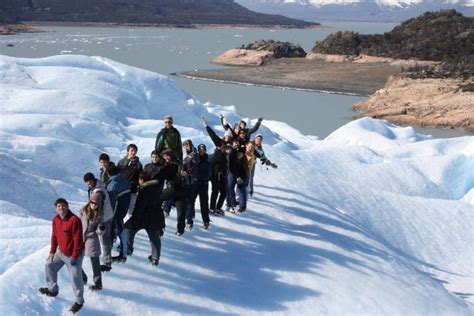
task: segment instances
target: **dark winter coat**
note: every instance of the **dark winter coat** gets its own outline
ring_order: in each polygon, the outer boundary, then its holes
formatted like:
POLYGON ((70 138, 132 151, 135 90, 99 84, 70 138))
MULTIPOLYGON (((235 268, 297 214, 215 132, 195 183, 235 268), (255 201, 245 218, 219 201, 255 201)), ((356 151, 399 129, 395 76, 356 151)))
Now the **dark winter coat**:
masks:
POLYGON ((153 230, 159 230, 165 228, 165 221, 163 212, 161 207, 162 201, 159 197, 161 193, 161 188, 158 180, 150 180, 141 185, 139 188, 136 202, 132 217, 124 224, 126 228, 134 230, 146 229, 153 230))
POLYGON ((158 175, 163 167, 163 163, 161 159, 157 164, 152 163, 146 164, 143 170, 145 174, 146 174, 152 179, 158 179, 158 175))
POLYGON ((136 193, 138 189, 138 178, 139 174, 143 171, 143 167, 140 161, 139 162, 139 157, 135 157, 135 158, 131 160, 126 157, 119 161, 117 167, 118 167, 123 178, 128 181, 130 185, 130 189, 132 193, 136 193))
POLYGON ((112 207, 114 211, 114 217, 118 217, 123 218, 127 212, 130 202, 131 192, 129 183, 118 173, 117 175, 111 176, 107 185, 107 189, 112 207))
POLYGON ((186 156, 183 160, 183 163, 179 171, 185 171, 188 175, 182 178, 184 186, 190 186, 197 183, 198 177, 198 167, 200 159, 199 155, 196 150, 190 139, 188 141, 190 145, 190 149, 186 156))
POLYGON ((182 161, 183 157, 181 137, 179 132, 176 128, 173 127, 169 128, 163 128, 157 135, 155 145, 155 149, 160 155, 164 150, 168 149, 172 149, 178 161, 182 161))
POLYGON ((246 179, 248 174, 247 161, 245 154, 244 154, 239 151, 233 153, 227 158, 228 160, 228 168, 230 173, 237 177, 239 177, 243 179, 246 179))
POLYGON ((263 165, 264 164, 268 161, 267 156, 266 158, 265 153, 261 145, 259 146, 255 144, 254 145, 254 154, 256 158, 260 159, 263 165))
POLYGON ((100 174, 99 179, 105 183, 107 183, 109 179, 109 174, 102 168, 100 168, 100 174))
POLYGON ((211 171, 211 177, 221 179, 227 177, 228 170, 227 167, 227 161, 226 156, 221 150, 217 149, 216 149, 213 154, 209 156, 209 159, 211 171))
POLYGON ((217 135, 211 127, 207 126, 206 125, 206 130, 208 133, 208 134, 216 147, 219 147, 223 145, 231 143, 232 142, 227 142, 222 138, 217 135))
POLYGON ((209 156, 206 154, 202 155, 199 155, 199 162, 197 170, 198 169, 197 174, 198 172, 197 179, 198 183, 204 183, 210 181, 211 175, 211 164, 209 160, 209 156))
POLYGON ((63 254, 76 260, 82 253, 84 248, 83 235, 81 220, 69 210, 63 220, 58 214, 53 218, 52 227, 50 254, 56 253, 58 247, 63 254))
MULTIPOLYGON (((247 139, 249 140, 252 134, 256 132, 259 128, 261 124, 261 120, 258 120, 256 124, 253 127, 249 128, 244 128, 245 133, 246 131, 247 139)), ((224 121, 222 117, 221 120, 222 125, 226 131, 230 129, 232 132, 234 139, 237 139, 238 137, 238 133, 235 133, 234 129, 229 125, 229 123, 224 124, 224 121)))

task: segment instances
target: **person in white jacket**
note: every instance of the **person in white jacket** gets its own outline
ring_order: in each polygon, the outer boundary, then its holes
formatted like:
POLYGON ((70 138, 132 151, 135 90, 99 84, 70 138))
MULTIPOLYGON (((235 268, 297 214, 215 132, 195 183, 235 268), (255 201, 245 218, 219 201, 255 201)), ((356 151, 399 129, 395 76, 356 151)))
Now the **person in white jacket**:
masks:
POLYGON ((90 201, 91 196, 96 193, 100 193, 102 197, 102 224, 105 228, 104 234, 100 236, 102 246, 103 264, 100 269, 105 272, 110 271, 111 267, 112 257, 111 253, 112 251, 112 224, 114 215, 114 211, 106 188, 106 184, 100 180, 96 179, 92 173, 89 172, 84 175, 84 181, 88 188, 88 196, 90 201))

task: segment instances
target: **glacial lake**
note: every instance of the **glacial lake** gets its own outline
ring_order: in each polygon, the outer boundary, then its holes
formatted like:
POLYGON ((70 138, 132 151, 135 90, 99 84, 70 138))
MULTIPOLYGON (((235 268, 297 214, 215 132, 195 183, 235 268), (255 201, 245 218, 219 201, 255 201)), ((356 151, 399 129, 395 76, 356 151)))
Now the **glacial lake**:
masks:
MULTIPOLYGON (((323 40, 328 34, 343 30, 351 30, 363 33, 382 33, 390 30, 397 24, 389 23, 337 22, 328 24, 324 28, 306 29, 269 29, 227 28, 189 29, 119 27, 38 26, 46 32, 0 37, 0 54, 17 57, 36 58, 64 54, 75 54, 106 57, 130 65, 167 75, 180 71, 199 69, 211 69, 224 67, 211 64, 211 59, 229 49, 261 39, 270 39, 293 42, 299 44, 308 52, 316 41, 323 40)), ((236 85, 172 77, 182 87, 201 101, 224 105, 232 105, 245 117, 254 118, 261 117, 271 120, 283 121, 296 128, 304 134, 317 135, 321 140, 338 128, 353 119, 358 114, 351 109, 353 103, 364 99, 364 97, 252 86, 236 85)), ((419 132, 437 137, 453 137, 470 134, 460 130, 425 128, 415 128, 419 132)))

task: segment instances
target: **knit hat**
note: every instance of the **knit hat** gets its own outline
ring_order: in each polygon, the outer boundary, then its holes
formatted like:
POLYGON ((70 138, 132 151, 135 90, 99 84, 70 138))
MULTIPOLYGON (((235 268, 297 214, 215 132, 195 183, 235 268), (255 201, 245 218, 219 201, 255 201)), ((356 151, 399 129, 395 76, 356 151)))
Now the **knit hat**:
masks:
POLYGON ((84 182, 86 182, 92 180, 96 180, 95 176, 90 172, 89 172, 85 174, 84 177, 84 182))
POLYGON ((93 193, 90 198, 90 201, 93 201, 97 203, 97 205, 101 205, 102 203, 102 194, 98 192, 94 193, 93 193))

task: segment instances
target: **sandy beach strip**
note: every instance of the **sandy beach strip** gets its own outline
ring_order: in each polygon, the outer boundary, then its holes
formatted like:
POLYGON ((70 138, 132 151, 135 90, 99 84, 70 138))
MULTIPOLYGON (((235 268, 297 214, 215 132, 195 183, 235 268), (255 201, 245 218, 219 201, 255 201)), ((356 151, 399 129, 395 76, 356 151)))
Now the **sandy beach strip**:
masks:
POLYGON ((229 67, 221 69, 177 72, 173 75, 189 78, 223 82, 285 88, 301 90, 367 96, 384 87, 389 76, 401 73, 401 66, 392 66, 386 63, 371 63, 359 64, 350 62, 344 63, 331 63, 314 60, 308 60, 304 58, 283 58, 268 62, 265 66, 257 67, 229 67))

